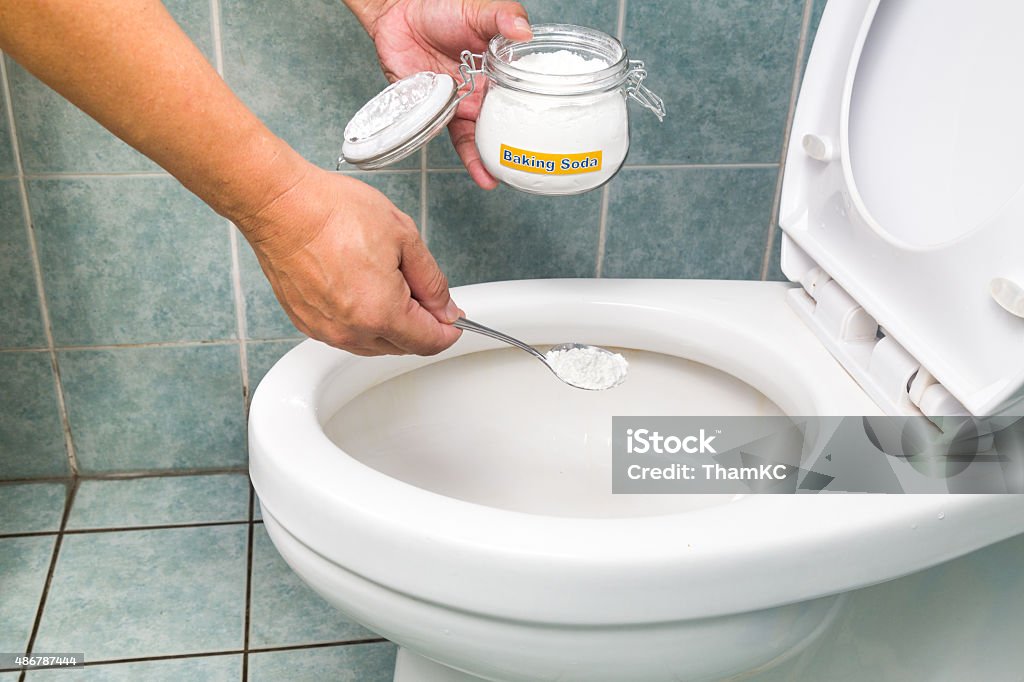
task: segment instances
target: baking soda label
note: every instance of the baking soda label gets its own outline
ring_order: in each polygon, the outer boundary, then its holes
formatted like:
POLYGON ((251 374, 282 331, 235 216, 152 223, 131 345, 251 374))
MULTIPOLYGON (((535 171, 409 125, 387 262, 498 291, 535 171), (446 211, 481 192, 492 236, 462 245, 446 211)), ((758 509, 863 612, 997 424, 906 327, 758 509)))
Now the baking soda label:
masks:
POLYGON ((573 154, 556 154, 544 153, 520 149, 502 144, 500 150, 500 164, 511 169, 532 173, 546 175, 572 175, 600 171, 602 167, 602 150, 573 154))

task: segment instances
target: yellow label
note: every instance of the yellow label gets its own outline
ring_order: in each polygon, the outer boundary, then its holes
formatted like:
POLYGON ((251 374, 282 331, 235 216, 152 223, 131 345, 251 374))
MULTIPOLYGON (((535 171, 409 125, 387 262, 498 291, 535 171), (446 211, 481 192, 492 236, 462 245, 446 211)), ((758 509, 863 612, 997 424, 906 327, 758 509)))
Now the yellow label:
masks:
POLYGON ((502 144, 500 149, 501 153, 500 164, 506 167, 525 172, 546 175, 571 175, 599 171, 602 166, 602 151, 597 151, 573 154, 554 154, 535 152, 516 148, 502 144))

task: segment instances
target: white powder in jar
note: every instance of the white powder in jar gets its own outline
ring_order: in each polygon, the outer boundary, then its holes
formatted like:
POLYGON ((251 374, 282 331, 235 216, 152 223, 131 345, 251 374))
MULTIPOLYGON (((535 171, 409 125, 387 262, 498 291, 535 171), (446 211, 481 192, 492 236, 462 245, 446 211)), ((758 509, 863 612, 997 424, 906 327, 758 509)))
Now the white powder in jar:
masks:
POLYGON ((609 67, 608 63, 601 59, 595 58, 587 58, 567 50, 559 50, 554 52, 538 52, 525 55, 512 62, 513 66, 534 73, 549 75, 576 75, 595 72, 609 67))
MULTIPOLYGON (((507 88, 492 80, 482 105, 476 128, 476 140, 485 168, 498 180, 523 191, 553 195, 577 194, 600 186, 615 174, 624 160, 629 146, 628 115, 625 96, 619 87, 610 91, 583 95, 544 95, 507 88), (600 168, 591 164, 600 152, 600 168), (573 163, 590 165, 573 169, 573 163), (562 163, 569 164, 569 168, 560 168, 562 163)), ((575 75, 592 73, 608 67, 602 59, 589 59, 567 50, 528 54, 513 62, 513 66, 546 76, 575 75)))
POLYGON ((616 386, 625 380, 628 369, 628 363, 622 355, 594 347, 585 346, 566 349, 550 350, 545 354, 546 359, 557 375, 566 382, 580 388, 594 390, 604 390, 616 386))

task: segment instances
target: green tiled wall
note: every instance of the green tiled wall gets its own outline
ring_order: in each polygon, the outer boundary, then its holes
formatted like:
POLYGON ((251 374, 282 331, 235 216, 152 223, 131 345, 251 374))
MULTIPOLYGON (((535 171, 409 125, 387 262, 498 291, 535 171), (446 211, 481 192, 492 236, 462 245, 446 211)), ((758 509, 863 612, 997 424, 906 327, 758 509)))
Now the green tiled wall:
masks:
MULTIPOLYGON (((235 468, 245 465, 245 398, 269 366, 300 337, 274 299, 247 244, 225 222, 158 169, 4 56, 5 84, 0 90, 0 410, 0 480, 67 476, 73 460, 82 472, 235 468)), ((777 235, 770 231, 794 80, 805 58, 800 37, 817 26, 823 0, 525 0, 534 22, 584 23, 621 37, 633 57, 646 60, 649 86, 664 98, 670 114, 663 124, 638 107, 632 107, 632 146, 627 165, 605 189, 570 198, 542 198, 502 188, 486 194, 467 180, 445 136, 390 171, 355 175, 379 188, 416 221, 453 285, 491 280, 542 277, 621 277, 778 278, 777 235)), ((243 100, 275 131, 313 163, 332 168, 346 120, 385 83, 370 40, 339 0, 165 0, 169 10, 243 100)))

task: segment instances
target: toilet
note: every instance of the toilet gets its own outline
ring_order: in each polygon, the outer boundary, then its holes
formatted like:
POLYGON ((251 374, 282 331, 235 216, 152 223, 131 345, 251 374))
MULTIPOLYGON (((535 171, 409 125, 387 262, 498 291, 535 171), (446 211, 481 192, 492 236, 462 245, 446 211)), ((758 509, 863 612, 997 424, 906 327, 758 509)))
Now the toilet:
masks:
MULTIPOLYGON (((782 268, 791 283, 676 280, 535 280, 460 286, 452 294, 470 317, 537 346, 578 340, 621 350, 631 364, 626 383, 603 393, 575 390, 556 381, 533 357, 472 333, 436 357, 360 357, 308 340, 279 360, 253 396, 249 425, 250 474, 273 545, 302 579, 350 618, 398 644, 395 682, 658 682, 725 679, 828 680, 835 660, 892 658, 907 671, 955 671, 970 663, 969 679, 1013 679, 1024 666, 1019 640, 1024 615, 1024 494, 615 495, 611 493, 611 417, 628 415, 925 416, 936 422, 963 415, 1020 415, 1024 391, 1024 125, 1024 94, 1014 86, 1024 49, 1014 32, 1024 19, 1019 3, 911 0, 845 0, 828 5, 817 33, 796 111, 781 204, 782 268)), ((1020 493, 1020 462, 1007 469, 1020 493)))

